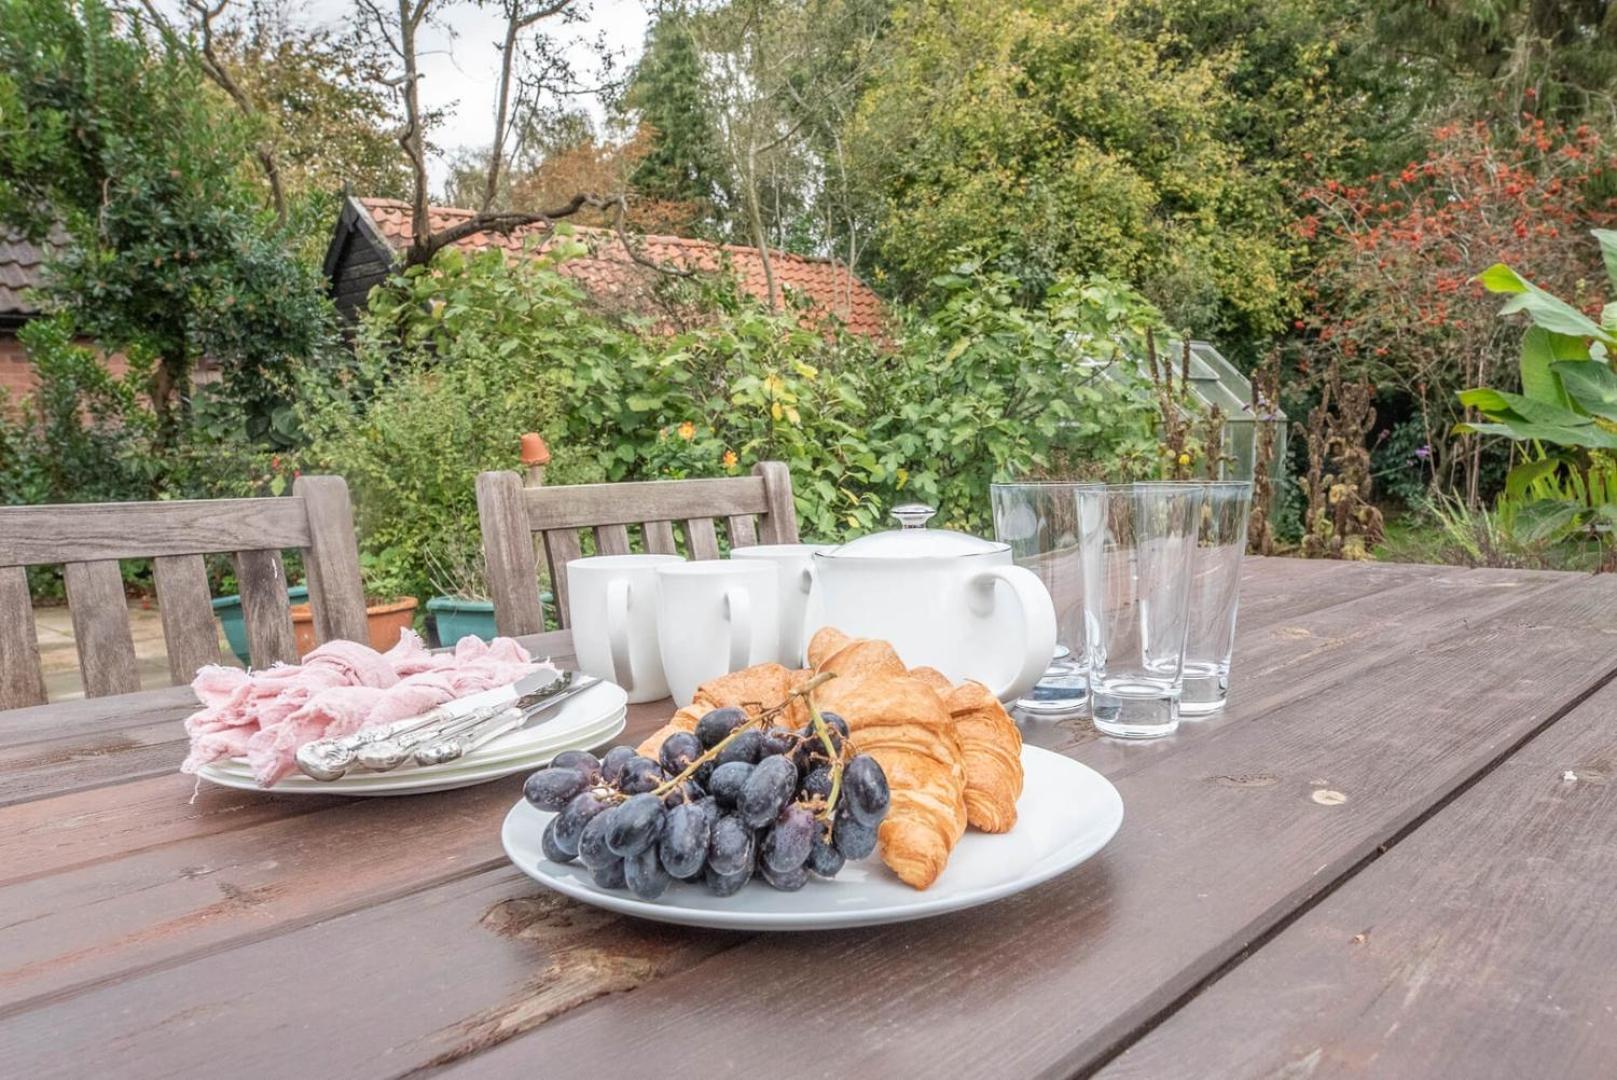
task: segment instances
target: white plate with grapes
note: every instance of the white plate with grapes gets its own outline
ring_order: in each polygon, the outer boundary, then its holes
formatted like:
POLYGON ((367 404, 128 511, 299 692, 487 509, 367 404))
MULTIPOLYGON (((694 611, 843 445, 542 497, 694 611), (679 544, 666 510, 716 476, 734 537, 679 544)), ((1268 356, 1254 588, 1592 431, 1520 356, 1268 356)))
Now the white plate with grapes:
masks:
POLYGON ((803 753, 749 754, 756 762, 728 762, 703 776, 708 781, 695 801, 684 801, 665 779, 678 773, 618 746, 600 761, 583 752, 567 752, 532 777, 502 826, 503 848, 517 867, 543 885, 593 906, 657 921, 712 928, 790 931, 844 928, 908 921, 985 904, 1028 889, 1075 867, 1102 849, 1120 827, 1124 811, 1118 791, 1094 769, 1050 751, 1023 746, 1024 785, 1014 829, 999 835, 967 830, 938 879, 923 892, 902 883, 874 856, 875 828, 888 807, 886 781, 871 758, 845 758, 828 808, 826 759, 805 761, 803 753))

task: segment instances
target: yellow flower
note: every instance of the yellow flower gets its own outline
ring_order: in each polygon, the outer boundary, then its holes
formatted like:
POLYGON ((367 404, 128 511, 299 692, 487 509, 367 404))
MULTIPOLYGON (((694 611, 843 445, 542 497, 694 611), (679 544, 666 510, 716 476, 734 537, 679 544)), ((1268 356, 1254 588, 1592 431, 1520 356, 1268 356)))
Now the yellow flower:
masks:
POLYGON ((1191 456, 1187 453, 1181 453, 1178 458, 1178 464, 1182 466, 1189 465, 1191 462, 1191 456))
POLYGON ((733 450, 726 450, 722 457, 723 465, 727 468, 734 468, 738 462, 738 458, 736 454, 733 450))
POLYGON ((678 433, 682 439, 689 440, 693 439, 696 431, 694 423, 690 421, 685 421, 678 426, 678 433))

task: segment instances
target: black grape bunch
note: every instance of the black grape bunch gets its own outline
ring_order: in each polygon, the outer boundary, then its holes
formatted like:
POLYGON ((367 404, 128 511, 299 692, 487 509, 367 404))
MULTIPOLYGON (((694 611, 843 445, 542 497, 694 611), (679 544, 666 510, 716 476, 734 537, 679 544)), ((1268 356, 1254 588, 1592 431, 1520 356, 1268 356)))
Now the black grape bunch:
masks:
POLYGON ((888 782, 876 759, 853 751, 846 722, 835 713, 819 711, 808 694, 827 674, 796 690, 783 702, 754 716, 738 706, 716 709, 702 716, 693 732, 678 732, 666 738, 655 761, 619 745, 599 759, 585 751, 566 751, 526 780, 524 797, 539 810, 555 812, 541 836, 544 856, 555 863, 582 863, 600 888, 627 889, 645 901, 660 898, 675 880, 702 885, 714 895, 731 896, 756 875, 782 892, 800 890, 812 875, 833 878, 848 861, 867 858, 876 848, 877 828, 891 804, 888 782), (796 731, 775 724, 795 696, 807 698, 811 721, 796 731))

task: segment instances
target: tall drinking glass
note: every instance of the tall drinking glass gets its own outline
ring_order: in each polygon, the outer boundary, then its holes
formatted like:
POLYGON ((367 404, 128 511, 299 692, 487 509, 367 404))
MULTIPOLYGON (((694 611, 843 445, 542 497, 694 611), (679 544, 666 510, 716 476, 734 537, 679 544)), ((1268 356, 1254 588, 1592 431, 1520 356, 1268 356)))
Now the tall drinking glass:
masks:
POLYGON ((1170 734, 1177 728, 1189 618, 1190 578, 1203 485, 1179 483, 1136 483, 1077 491, 1083 573, 1083 607, 1093 723, 1103 733, 1126 738, 1150 738, 1170 734))
POLYGON ((1223 708, 1227 699, 1241 572, 1252 500, 1252 484, 1248 481, 1205 483, 1191 573, 1189 626, 1179 711, 1183 719, 1201 718, 1223 708))
POLYGON ((1057 622, 1056 645, 1050 668, 1028 694, 1013 703, 1018 710, 1041 715, 1061 715, 1080 711, 1088 701, 1088 674, 1084 654, 1082 565, 1079 540, 1077 490, 1103 485, 1055 481, 990 485, 997 540, 1010 545, 1014 561, 1038 575, 1052 598, 1057 622))

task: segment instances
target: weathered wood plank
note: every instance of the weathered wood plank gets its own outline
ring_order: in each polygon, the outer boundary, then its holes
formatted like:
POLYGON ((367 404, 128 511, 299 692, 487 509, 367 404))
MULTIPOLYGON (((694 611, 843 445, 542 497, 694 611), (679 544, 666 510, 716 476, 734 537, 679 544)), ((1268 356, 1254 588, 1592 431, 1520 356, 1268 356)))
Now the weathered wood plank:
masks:
POLYGON ((717 559, 719 555, 716 527, 712 518, 687 518, 684 523, 688 549, 688 556, 692 561, 717 559))
POLYGON ((136 692, 140 685, 122 578, 118 560, 66 563, 64 576, 76 647, 87 697, 136 692))
POLYGON ((0 570, 0 711, 42 704, 46 701, 36 630, 25 570, 21 567, 3 566, 0 570))
POLYGON ((302 501, 280 498, 184 500, 138 503, 74 504, 0 508, 0 565, 29 565, 211 553, 253 549, 302 548, 310 539, 302 501))
POLYGON ((523 510, 521 480, 514 472, 483 472, 476 479, 477 501, 490 596, 494 604, 496 624, 499 633, 506 636, 537 633, 545 629, 537 582, 538 574, 532 533, 523 510))
POLYGON ((799 533, 789 469, 783 462, 760 462, 754 466, 753 474, 764 481, 767 509, 761 521, 762 542, 768 544, 799 543, 799 533))
POLYGON ((1617 923, 1605 916, 1617 891, 1617 847, 1610 825, 1616 816, 1617 686, 1610 683, 1380 857, 1130 1048, 1101 1073, 1102 1077, 1325 1076, 1606 1077, 1617 1060, 1617 923))
MULTIPOLYGON (((579 1009, 465 1063, 469 1075, 500 1075, 522 1061, 555 1060, 559 1047, 608 1043, 632 1060, 666 1041, 672 1031, 725 1027, 728 1067, 739 1074, 765 1070, 771 1061, 813 1060, 816 1071, 920 1075, 1022 1075, 1078 1072, 1102 1062, 1135 1031, 1490 765, 1500 752, 1557 716, 1612 672, 1617 635, 1608 618, 1617 583, 1578 577, 1527 596, 1517 610, 1476 626, 1454 625, 1446 637, 1404 643, 1404 653, 1264 716, 1250 716, 1217 738, 1199 739, 1199 729, 1175 737, 1183 747, 1117 779, 1129 816, 1118 838, 1093 863, 1033 891, 972 912, 875 931, 762 938, 613 1001, 579 1009), (781 1026, 778 1002, 815 1000, 814 1024, 781 1026), (1579 633, 1548 627, 1539 619, 1575 608, 1579 633), (859 972, 832 996, 822 993, 825 970, 859 972), (858 1030, 860 1039, 826 1045, 823 1030, 858 1030), (1577 605, 1592 590, 1607 613, 1577 605), (1487 693, 1478 695, 1478 672, 1488 672, 1487 693)), ((675 1076, 698 1074, 707 1063, 661 1058, 659 1068, 675 1076)))
POLYGON ((556 599, 556 608, 563 628, 570 627, 572 623, 566 567, 567 563, 583 556, 581 542, 577 531, 572 529, 560 529, 546 532, 543 537, 551 580, 551 590, 556 599))
POLYGON ((770 508, 765 484, 759 477, 740 477, 559 486, 525 489, 523 495, 531 532, 542 532, 557 529, 636 524, 647 520, 680 519, 696 513, 718 516, 768 512, 770 508))
POLYGON ((631 552, 627 527, 622 525, 597 526, 593 531, 598 555, 625 555, 631 552))
POLYGON ((317 639, 321 642, 340 639, 369 643, 368 618, 351 503, 346 482, 339 476, 300 476, 294 481, 293 496, 302 499, 307 514, 310 544, 302 551, 317 639))
POLYGON ((671 521, 651 521, 644 524, 645 542, 647 553, 656 554, 679 554, 671 521))
POLYGON ((252 666, 265 669, 278 661, 295 664, 297 658, 287 594, 287 585, 281 555, 278 550, 237 551, 235 561, 252 666))
POLYGON ((91 736, 183 717, 196 708, 196 699, 188 686, 160 688, 102 698, 68 700, 45 705, 0 712, 0 747, 22 746, 28 743, 81 736, 91 736))
POLYGON ((176 685, 188 684, 200 667, 221 662, 219 631, 213 612, 205 562, 202 556, 159 556, 153 560, 154 581, 171 677, 176 685))
POLYGON ((740 547, 754 546, 758 543, 753 515, 739 515, 727 517, 727 535, 732 549, 740 547))

